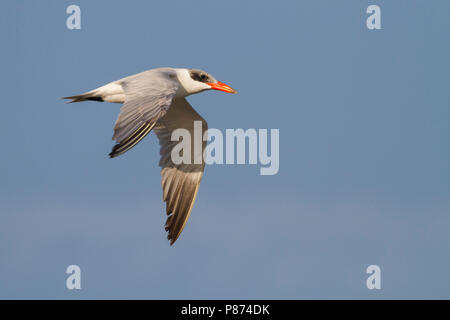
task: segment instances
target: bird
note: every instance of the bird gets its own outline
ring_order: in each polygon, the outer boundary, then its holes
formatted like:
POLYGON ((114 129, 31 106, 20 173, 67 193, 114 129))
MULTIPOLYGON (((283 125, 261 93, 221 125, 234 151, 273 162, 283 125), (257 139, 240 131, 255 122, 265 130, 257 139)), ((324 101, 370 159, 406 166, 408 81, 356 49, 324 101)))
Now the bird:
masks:
POLYGON ((201 148, 191 148, 191 160, 201 156, 201 161, 177 164, 172 161, 171 152, 178 142, 171 140, 172 132, 177 129, 185 129, 189 131, 191 138, 191 145, 194 145, 194 121, 201 121, 202 137, 208 129, 207 123, 194 109, 186 99, 187 96, 209 90, 216 90, 228 93, 237 93, 234 89, 224 83, 218 81, 210 74, 200 69, 180 68, 165 68, 152 69, 117 80, 80 95, 68 96, 62 99, 69 99, 68 103, 88 101, 119 103, 123 104, 115 124, 113 138, 116 142, 109 155, 111 159, 123 154, 131 149, 153 130, 159 140, 160 148, 161 185, 163 190, 163 200, 166 204, 166 216, 165 230, 171 247, 179 237, 191 213, 203 175, 205 163, 202 155, 207 143, 203 138, 201 148))

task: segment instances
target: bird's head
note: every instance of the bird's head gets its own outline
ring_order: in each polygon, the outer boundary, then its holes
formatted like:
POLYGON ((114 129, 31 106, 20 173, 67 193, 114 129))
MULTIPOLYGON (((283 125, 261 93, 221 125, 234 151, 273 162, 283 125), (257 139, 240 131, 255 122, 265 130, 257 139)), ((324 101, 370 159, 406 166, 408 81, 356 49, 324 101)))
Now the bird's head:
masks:
POLYGON ((217 90, 229 93, 237 93, 234 89, 227 85, 221 82, 216 80, 213 76, 206 72, 202 70, 198 69, 184 69, 185 72, 182 72, 181 76, 179 75, 180 82, 188 94, 192 94, 200 92, 207 90, 217 90))

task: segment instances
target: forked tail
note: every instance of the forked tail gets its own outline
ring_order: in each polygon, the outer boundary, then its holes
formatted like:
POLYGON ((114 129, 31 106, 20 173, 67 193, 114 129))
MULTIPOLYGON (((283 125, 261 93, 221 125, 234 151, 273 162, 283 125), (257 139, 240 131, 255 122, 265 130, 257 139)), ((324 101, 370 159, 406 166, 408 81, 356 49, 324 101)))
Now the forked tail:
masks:
POLYGON ((67 102, 68 103, 72 103, 76 102, 89 101, 87 100, 102 102, 104 101, 103 98, 96 93, 94 92, 90 92, 83 94, 79 95, 64 97, 61 99, 68 99, 72 100, 67 102))

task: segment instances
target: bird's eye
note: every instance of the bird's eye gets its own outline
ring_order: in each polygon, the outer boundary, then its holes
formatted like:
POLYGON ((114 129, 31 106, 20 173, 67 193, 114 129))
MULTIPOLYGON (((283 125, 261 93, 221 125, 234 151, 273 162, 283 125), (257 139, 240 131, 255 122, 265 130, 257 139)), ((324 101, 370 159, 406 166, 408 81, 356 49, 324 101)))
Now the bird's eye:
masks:
POLYGON ((204 74, 201 74, 200 78, 201 76, 201 80, 206 80, 207 78, 208 77, 204 74))

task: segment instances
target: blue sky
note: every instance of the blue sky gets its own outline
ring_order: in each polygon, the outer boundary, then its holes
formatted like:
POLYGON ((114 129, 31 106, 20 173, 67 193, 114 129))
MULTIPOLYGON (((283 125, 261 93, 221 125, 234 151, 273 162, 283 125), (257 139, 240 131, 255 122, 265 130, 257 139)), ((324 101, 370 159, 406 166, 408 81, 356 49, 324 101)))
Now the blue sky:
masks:
POLYGON ((0 298, 58 298, 219 299, 386 298, 450 298, 450 206, 449 97, 449 1, 440 1, 338 1, 275 1, 5 1, 0 12, 2 116, 0 122, 2 149, 0 176, 0 298), (239 91, 236 96, 210 92, 188 97, 191 103, 213 128, 280 128, 280 172, 275 176, 260 176, 257 165, 208 166, 190 219, 178 242, 170 248, 163 228, 165 213, 160 186, 159 151, 157 139, 152 134, 124 156, 111 160, 107 156, 112 146, 112 127, 121 105, 105 103, 64 104, 59 97, 85 92, 101 85, 144 70, 162 66, 202 68, 239 91), (377 3, 382 9, 382 30, 371 31, 366 28, 366 7, 377 3), (67 265, 80 265, 83 289, 70 291, 65 287, 67 265), (382 290, 367 290, 365 269, 374 263, 381 267, 382 290), (79 4, 82 14, 82 30, 66 29, 66 6, 79 4))

